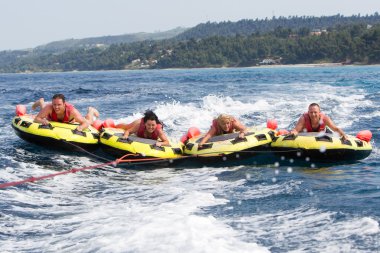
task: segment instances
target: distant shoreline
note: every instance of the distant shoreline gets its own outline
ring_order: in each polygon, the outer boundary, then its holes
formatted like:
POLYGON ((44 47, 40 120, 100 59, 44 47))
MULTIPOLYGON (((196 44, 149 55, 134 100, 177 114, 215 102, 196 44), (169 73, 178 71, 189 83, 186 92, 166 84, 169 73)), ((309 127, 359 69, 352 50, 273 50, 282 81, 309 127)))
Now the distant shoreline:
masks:
POLYGON ((260 68, 264 67, 267 68, 271 68, 292 67, 330 67, 349 66, 367 66, 363 64, 363 65, 346 64, 338 63, 311 63, 309 64, 285 64, 267 65, 263 65, 248 67, 251 68, 256 68, 256 67, 260 68))
MULTIPOLYGON (((198 69, 218 69, 239 68, 295 68, 299 67, 303 68, 324 67, 333 67, 364 66, 380 66, 380 64, 353 64, 333 63, 315 63, 305 64, 301 63, 303 64, 282 64, 262 65, 258 65, 243 67, 228 67, 224 66, 220 67, 207 67, 187 68, 172 68, 154 69, 157 70, 179 70, 198 69)), ((139 69, 124 69, 127 70, 141 70, 139 69)))
POLYGON ((353 64, 331 63, 311 63, 309 64, 283 64, 263 65, 259 65, 243 67, 228 67, 224 66, 220 67, 205 67, 183 68, 164 68, 160 69, 138 68, 128 68, 124 69, 106 70, 85 70, 77 71, 79 70, 65 71, 31 71, 11 73, 0 73, 1 74, 22 74, 45 73, 62 73, 85 72, 108 71, 128 71, 151 70, 180 70, 203 69, 212 69, 247 68, 302 68, 325 67, 333 67, 364 66, 380 66, 380 64, 353 64))

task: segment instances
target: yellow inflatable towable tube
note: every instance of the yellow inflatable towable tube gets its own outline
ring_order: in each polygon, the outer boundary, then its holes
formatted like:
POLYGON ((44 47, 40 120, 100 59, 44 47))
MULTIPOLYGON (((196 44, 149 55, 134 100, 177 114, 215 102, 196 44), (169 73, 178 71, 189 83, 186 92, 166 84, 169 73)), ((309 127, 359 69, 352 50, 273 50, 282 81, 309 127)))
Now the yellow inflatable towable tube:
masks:
POLYGON ((79 147, 88 150, 93 150, 98 148, 98 144, 99 132, 91 126, 82 131, 77 131, 78 124, 65 123, 55 122, 51 121, 49 125, 44 125, 34 122, 34 116, 31 115, 15 116, 12 121, 12 126, 16 134, 22 139, 29 142, 44 146, 44 147, 49 148, 71 150, 77 150, 79 147))
POLYGON ((239 133, 233 133, 216 136, 210 138, 207 143, 206 143, 201 147, 197 146, 204 136, 197 136, 190 139, 185 142, 184 154, 202 157, 229 156, 229 155, 240 156, 254 156, 256 151, 270 151, 270 144, 275 133, 272 129, 266 128, 250 127, 248 131, 244 138, 239 138, 239 133))
POLYGON ((339 162, 359 160, 363 159, 369 156, 372 150, 372 147, 370 142, 349 135, 347 140, 343 140, 332 133, 323 133, 311 132, 309 133, 300 133, 297 135, 284 135, 275 137, 271 144, 272 150, 276 153, 286 157, 291 157, 303 159, 307 161, 328 162, 339 162))
POLYGON ((155 146, 156 140, 142 138, 132 135, 127 138, 123 138, 124 130, 116 128, 103 128, 100 135, 100 144, 102 149, 107 153, 119 158, 127 154, 132 154, 135 156, 129 156, 130 159, 136 158, 152 158, 173 159, 182 157, 182 146, 181 142, 175 143, 170 142, 170 146, 155 146))

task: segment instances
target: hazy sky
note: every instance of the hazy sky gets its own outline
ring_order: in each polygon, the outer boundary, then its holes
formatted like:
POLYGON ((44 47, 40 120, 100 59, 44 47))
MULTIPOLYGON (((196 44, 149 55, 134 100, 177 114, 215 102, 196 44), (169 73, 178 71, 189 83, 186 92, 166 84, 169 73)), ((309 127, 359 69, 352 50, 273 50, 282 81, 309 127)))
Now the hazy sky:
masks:
POLYGON ((31 48, 54 41, 72 38, 81 38, 142 32, 166 31, 179 26, 184 27, 192 27, 203 22, 237 21, 241 19, 252 19, 276 16, 326 16, 338 14, 349 16, 355 14, 365 15, 380 12, 380 0, 259 0, 132 0, 0 0, 0 50, 31 48))

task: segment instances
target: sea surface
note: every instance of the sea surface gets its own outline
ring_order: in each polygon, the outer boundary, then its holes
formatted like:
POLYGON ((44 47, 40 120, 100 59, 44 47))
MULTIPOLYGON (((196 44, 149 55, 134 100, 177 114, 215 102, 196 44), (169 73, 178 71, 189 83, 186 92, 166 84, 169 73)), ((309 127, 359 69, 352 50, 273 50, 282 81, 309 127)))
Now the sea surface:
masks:
POLYGON ((102 119, 111 118, 118 122, 130 122, 141 117, 146 109, 153 109, 165 125, 164 130, 172 140, 177 140, 193 125, 203 132, 207 131, 213 118, 222 112, 237 116, 246 126, 265 126, 268 119, 277 119, 280 128, 290 128, 313 101, 319 103, 323 111, 348 134, 354 135, 361 130, 368 129, 373 133, 371 155, 363 160, 348 164, 310 165, 271 163, 259 165, 253 162, 225 166, 175 167, 130 169, 111 166, 58 176, 51 179, 0 189, 0 252, 219 252, 380 252, 380 153, 377 146, 380 141, 380 66, 346 66, 342 67, 302 67, 160 70, 18 74, 0 74, 0 184, 103 163, 97 158, 85 153, 61 152, 28 143, 16 136, 11 126, 16 104, 25 104, 31 114, 31 104, 41 96, 49 101, 54 93, 64 93, 69 101, 84 115, 88 106, 95 106, 100 112, 102 119))

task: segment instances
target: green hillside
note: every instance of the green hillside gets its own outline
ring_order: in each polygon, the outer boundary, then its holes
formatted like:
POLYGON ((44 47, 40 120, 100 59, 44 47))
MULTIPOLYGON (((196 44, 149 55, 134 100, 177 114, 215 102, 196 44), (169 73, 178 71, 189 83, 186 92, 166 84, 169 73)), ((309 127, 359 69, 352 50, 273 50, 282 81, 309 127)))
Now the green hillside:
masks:
POLYGON ((109 36, 96 37, 80 39, 70 39, 59 41, 52 42, 45 45, 38 46, 33 50, 36 52, 46 53, 47 52, 54 53, 58 53, 70 50, 80 49, 87 48, 105 47, 109 46, 113 44, 130 43, 139 41, 150 40, 158 40, 169 39, 174 37, 187 30, 188 29, 179 27, 168 31, 151 33, 145 33, 143 32, 139 33, 109 36))
MULTIPOLYGON (((0 52, 0 72, 72 71, 102 70, 145 69, 178 68, 227 67, 238 67, 273 64, 330 63, 355 64, 380 64, 380 16, 376 13, 373 15, 344 17, 340 15, 319 18, 311 17, 296 17, 260 20, 244 20, 236 22, 206 23, 187 30, 171 39, 143 40, 144 36, 137 41, 126 43, 115 43, 104 46, 72 46, 66 51, 54 50, 6 51, 0 52), (195 33, 201 27, 202 33, 195 33), (222 36, 219 31, 226 31, 222 36)), ((107 42, 107 37, 93 39, 83 39, 80 45, 84 43, 107 42)), ((156 34, 155 38, 159 38, 160 34, 156 34)))
POLYGON ((356 24, 363 24, 374 25, 380 23, 380 16, 377 12, 372 15, 367 15, 363 16, 359 15, 348 16, 346 17, 339 14, 338 15, 317 17, 308 16, 274 17, 272 19, 252 20, 246 19, 235 22, 209 22, 198 25, 178 35, 175 39, 182 40, 206 38, 213 36, 229 37, 238 35, 247 36, 257 33, 266 33, 271 32, 280 27, 290 29, 294 31, 302 29, 323 29, 332 28, 338 26, 344 26, 356 24))

